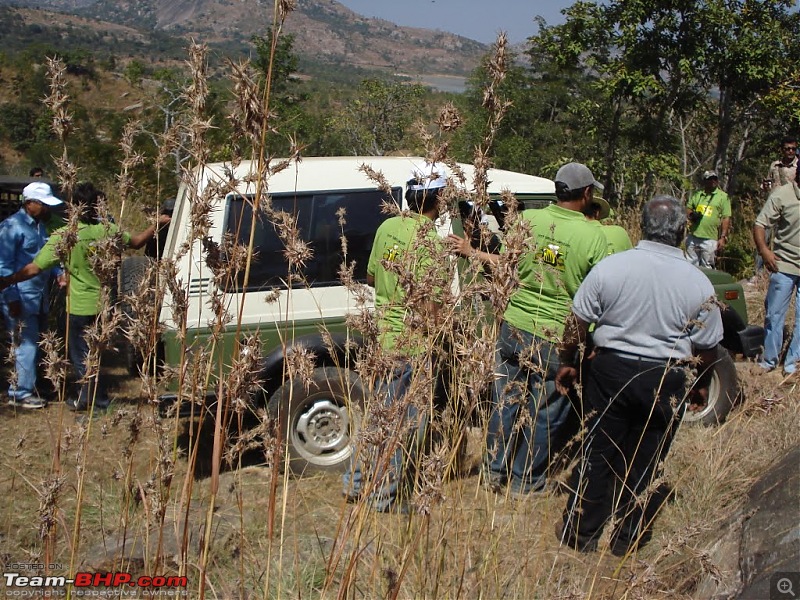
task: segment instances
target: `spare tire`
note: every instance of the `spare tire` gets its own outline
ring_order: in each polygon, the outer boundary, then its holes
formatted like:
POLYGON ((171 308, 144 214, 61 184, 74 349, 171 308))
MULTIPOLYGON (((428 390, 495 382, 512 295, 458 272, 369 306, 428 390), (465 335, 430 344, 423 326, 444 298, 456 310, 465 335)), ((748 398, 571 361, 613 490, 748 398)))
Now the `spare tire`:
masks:
POLYGON ((288 456, 289 470, 298 475, 314 472, 344 471, 348 464, 352 449, 352 441, 360 426, 364 408, 365 394, 360 378, 353 372, 347 369, 334 367, 321 367, 313 370, 309 387, 300 376, 283 384, 269 399, 268 411, 277 421, 288 456))
POLYGON ((744 395, 739 383, 737 371, 732 357, 728 351, 721 346, 717 346, 717 355, 709 387, 708 401, 705 407, 701 410, 694 412, 686 410, 683 419, 685 423, 697 423, 708 426, 718 425, 724 422, 731 410, 743 400, 744 395))
MULTIPOLYGON (((123 314, 126 325, 131 319, 137 318, 127 297, 141 293, 142 285, 153 260, 146 256, 134 255, 123 258, 120 269, 119 282, 119 288, 120 292, 119 307, 123 314)), ((119 350, 125 365, 131 375, 138 376, 140 368, 144 365, 144 359, 142 353, 132 345, 126 336, 122 335, 119 344, 119 350)))

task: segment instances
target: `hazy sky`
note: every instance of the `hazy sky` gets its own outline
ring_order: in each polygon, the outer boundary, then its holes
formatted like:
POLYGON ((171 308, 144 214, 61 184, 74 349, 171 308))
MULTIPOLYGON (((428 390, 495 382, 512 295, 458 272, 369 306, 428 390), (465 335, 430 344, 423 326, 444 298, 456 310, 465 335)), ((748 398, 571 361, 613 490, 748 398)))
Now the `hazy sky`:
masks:
POLYGON ((574 0, 367 0, 337 0, 342 4, 365 17, 379 17, 403 26, 421 27, 451 32, 485 43, 493 43, 499 31, 506 31, 512 44, 521 42, 538 31, 533 19, 537 15, 543 16, 548 24, 562 23, 563 19, 560 10, 572 4, 574 0))

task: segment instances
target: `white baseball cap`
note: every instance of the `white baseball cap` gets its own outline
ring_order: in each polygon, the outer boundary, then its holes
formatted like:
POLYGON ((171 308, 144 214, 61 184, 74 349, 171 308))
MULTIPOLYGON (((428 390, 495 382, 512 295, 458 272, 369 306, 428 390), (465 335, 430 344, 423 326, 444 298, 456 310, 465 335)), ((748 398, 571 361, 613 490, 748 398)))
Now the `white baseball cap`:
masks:
POLYGON ((27 185, 23 190, 22 194, 24 200, 33 200, 49 206, 56 206, 62 204, 62 201, 53 195, 51 187, 47 183, 41 182, 34 182, 27 185))
POLYGON ((427 162, 423 165, 415 166, 412 170, 412 177, 408 183, 408 189, 414 191, 440 189, 446 187, 448 174, 445 165, 427 162))

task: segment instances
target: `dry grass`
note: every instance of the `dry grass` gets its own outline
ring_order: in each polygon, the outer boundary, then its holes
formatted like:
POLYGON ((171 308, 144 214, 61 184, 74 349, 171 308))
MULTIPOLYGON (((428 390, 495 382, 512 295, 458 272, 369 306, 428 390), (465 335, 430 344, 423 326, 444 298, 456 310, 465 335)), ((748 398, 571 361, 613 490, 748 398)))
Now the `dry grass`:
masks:
MULTIPOLYGON (((491 282, 479 279, 442 304, 472 307, 433 319, 422 308, 453 267, 445 249, 421 239, 445 271, 420 282, 407 266, 399 269, 415 319, 410 330, 443 342, 453 377, 453 409, 433 413, 430 380, 419 373, 403 401, 430 415, 441 440, 419 464, 413 516, 375 514, 366 503, 344 504, 338 474, 294 479, 283 466, 270 418, 263 416, 256 437, 240 429, 249 393, 258 386, 259 340, 247 340, 248 352, 234 355, 227 388, 219 385, 216 417, 203 423, 160 417, 154 406, 164 379, 146 371, 135 385, 112 368, 114 407, 108 415, 77 421, 60 402, 37 414, 0 407, 0 427, 3 431, 0 524, 3 568, 19 562, 43 562, 43 571, 59 574, 83 570, 129 570, 136 574, 186 574, 191 597, 240 598, 689 598, 696 582, 714 566, 698 559, 720 519, 740 504, 747 487, 775 457, 798 444, 798 403, 789 401, 798 382, 755 373, 745 364, 748 404, 721 428, 682 428, 666 466, 668 479, 678 492, 676 500, 664 508, 652 542, 634 556, 616 559, 602 545, 598 553, 581 554, 558 547, 554 530, 566 498, 551 492, 519 501, 481 489, 476 473, 486 432, 478 401, 493 373, 493 328, 478 329, 476 322, 490 322, 479 299, 488 293, 496 315, 513 291, 516 262, 528 248, 527 233, 511 211, 505 252, 491 282), (464 417, 477 411, 476 422, 464 417)), ((196 250, 209 231, 212 201, 225 188, 196 189, 191 169, 204 166, 209 152, 205 144, 205 47, 192 45, 189 63, 194 78, 186 94, 190 117, 164 138, 165 149, 179 140, 191 150, 193 164, 184 171, 191 209, 190 240, 171 260, 163 260, 144 299, 171 291, 173 320, 186 327, 185 298, 174 260, 196 250)), ((260 157, 256 201, 280 228, 294 285, 304 285, 300 274, 309 254, 290 216, 270 209, 268 177, 300 157, 279 162, 265 152, 267 138, 277 132, 267 90, 256 90, 246 64, 232 68, 244 102, 236 108, 237 148, 260 157)), ((198 401, 219 367, 210 359, 224 329, 242 330, 220 292, 209 298, 214 310, 211 339, 166 376, 177 378, 180 396, 198 401)), ((481 206, 493 135, 509 105, 493 91, 504 76, 505 38, 499 38, 484 104, 493 114, 475 154, 476 182, 453 181, 444 195, 445 210, 474 183, 473 199, 481 206)), ((375 449, 377 465, 407 432, 402 410, 384 408, 376 398, 367 407, 360 442, 375 449)), ((248 266, 253 250, 252 233, 249 245, 205 243, 201 256, 220 288, 248 266)), ((447 154, 447 136, 460 120, 450 105, 441 111, 438 130, 422 132, 428 157, 455 166, 447 154)), ((371 344, 358 362, 359 373, 371 388, 384 379, 392 360, 371 344)), ((135 196, 129 174, 140 158, 130 151, 131 124, 122 145, 127 150, 118 179, 123 224, 135 196)), ((145 318, 146 305, 128 332, 142 351, 153 353, 159 325, 154 315, 145 318)), ((58 78, 59 65, 54 63, 54 103, 58 103, 60 135, 68 135, 69 114, 58 78)), ((363 331, 375 331, 375 316, 366 308, 352 319, 363 331)), ((286 375, 303 377, 310 367, 306 356, 286 364, 286 375)), ((72 183, 75 170, 66 154, 60 159, 62 182, 72 183)), ((276 1, 276 32, 294 3, 276 1)), ((108 342, 110 320, 105 320, 94 338, 96 346, 108 342)), ((443 359, 438 353, 419 360, 443 359)))

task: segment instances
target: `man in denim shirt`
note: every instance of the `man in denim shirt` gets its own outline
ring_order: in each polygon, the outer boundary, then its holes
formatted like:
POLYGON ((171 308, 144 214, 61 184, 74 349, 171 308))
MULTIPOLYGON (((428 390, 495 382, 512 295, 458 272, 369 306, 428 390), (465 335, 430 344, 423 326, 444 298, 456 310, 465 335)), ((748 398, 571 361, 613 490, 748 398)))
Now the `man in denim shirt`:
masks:
MULTIPOLYGON (((40 332, 44 325, 49 308, 48 285, 51 272, 48 270, 27 281, 17 283, 0 293, 0 299, 7 326, 11 334, 15 353, 16 376, 12 378, 9 389, 9 404, 26 408, 43 408, 47 403, 36 394, 36 373, 40 332)), ((29 263, 44 245, 47 239, 46 223, 50 207, 60 205, 62 201, 53 196, 50 186, 43 182, 33 182, 23 189, 23 204, 19 211, 0 223, 0 277, 11 275, 29 263)))

